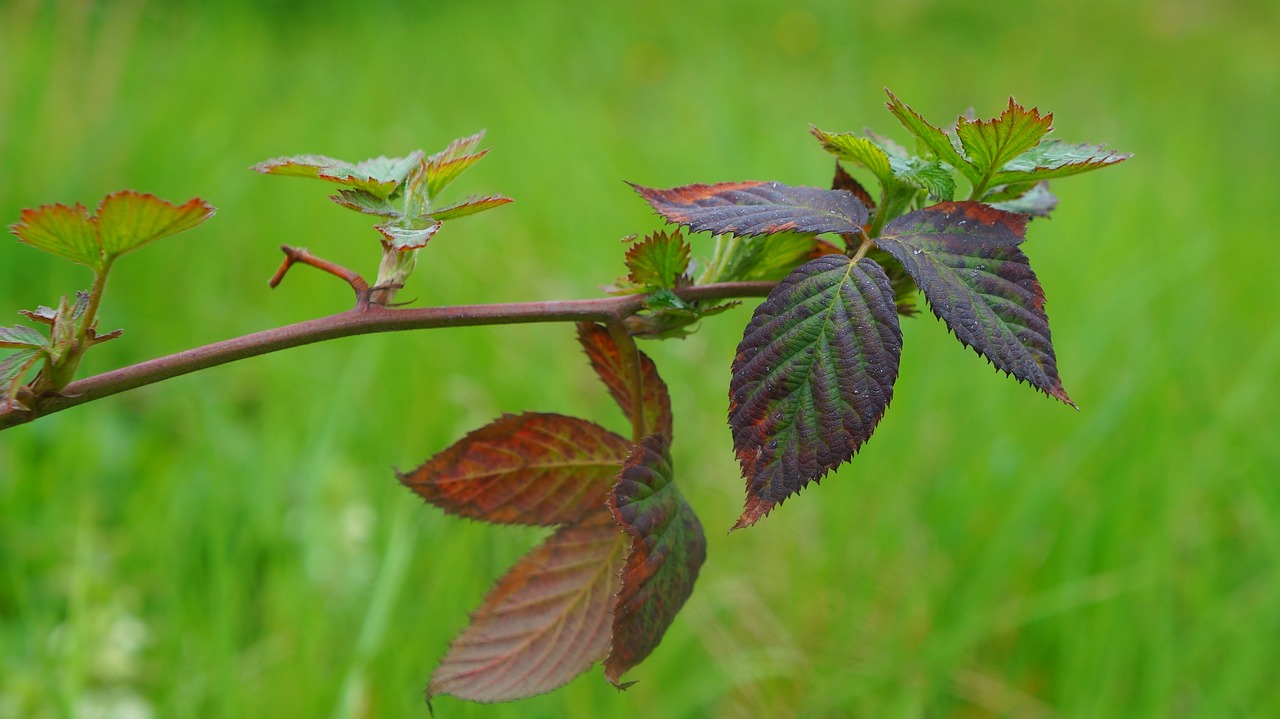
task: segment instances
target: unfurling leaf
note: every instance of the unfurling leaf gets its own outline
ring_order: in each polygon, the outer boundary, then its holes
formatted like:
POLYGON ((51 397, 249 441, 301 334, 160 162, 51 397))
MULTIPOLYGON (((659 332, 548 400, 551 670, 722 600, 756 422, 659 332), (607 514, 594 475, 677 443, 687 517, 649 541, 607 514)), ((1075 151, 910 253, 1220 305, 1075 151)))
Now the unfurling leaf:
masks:
MULTIPOLYGON (((628 369, 629 365, 618 346, 606 328, 592 323, 579 323, 577 327, 579 340, 593 368, 626 416, 630 418, 633 405, 632 382, 628 369)), ((655 364, 646 354, 636 351, 640 374, 642 411, 645 425, 644 434, 660 433, 670 441, 672 435, 672 416, 670 400, 666 386, 658 374, 655 364)))
POLYGON ((827 232, 841 234, 857 233, 868 219, 867 209, 853 194, 842 190, 827 190, 810 187, 795 187, 773 182, 740 182, 711 185, 697 184, 662 190, 631 185, 658 213, 670 222, 688 227, 695 232, 706 231, 739 235, 757 235, 787 232, 814 234, 827 232))
POLYGON ((93 216, 80 204, 70 207, 58 204, 22 211, 20 222, 11 226, 11 230, 22 242, 89 267, 99 273, 118 257, 157 240, 197 226, 214 214, 214 208, 196 197, 179 207, 152 195, 130 191, 121 191, 105 196, 93 216))
POLYGON ((690 595, 706 555, 706 541, 700 522, 675 485, 667 439, 657 434, 647 437, 632 450, 609 497, 609 510, 631 539, 613 613, 612 637, 604 671, 608 679, 617 685, 623 674, 646 658, 657 646, 676 615, 690 595))
POLYGON ((400 481, 427 501, 452 514, 496 523, 550 526, 574 522, 601 508, 622 462, 629 453, 629 443, 612 432, 585 420, 554 414, 529 413, 506 416, 471 433, 412 472, 399 475, 400 481))
POLYGON ((655 232, 634 243, 626 250, 625 261, 629 271, 627 281, 639 287, 669 289, 677 287, 682 280, 687 281, 685 274, 689 268, 690 258, 690 248, 680 232, 677 230, 671 233, 663 231, 655 232))
POLYGON ((385 199, 395 193, 413 170, 423 162, 423 152, 416 151, 403 158, 390 158, 382 156, 354 164, 321 155, 307 155, 277 158, 254 165, 251 169, 264 174, 317 178, 366 192, 380 198, 385 199))
POLYGON ((1073 406, 1058 376, 1042 289, 1019 245, 1023 240, 1027 216, 1005 212, 978 202, 941 203, 900 217, 889 224, 876 243, 904 266, 924 293, 931 307, 964 345, 971 347, 1003 371, 1073 406))
POLYGON ((889 405, 898 371, 901 342, 893 289, 881 266, 866 258, 855 263, 841 255, 829 255, 807 262, 785 277, 756 310, 745 332, 732 367, 729 415, 736 453, 747 481, 747 502, 735 529, 751 525, 780 502, 850 458, 870 436, 889 405))
POLYGON ((441 223, 428 216, 413 218, 401 218, 393 222, 374 226, 385 238, 384 244, 388 247, 397 251, 415 250, 424 247, 431 238, 441 228, 441 223))
POLYGON ((577 524, 565 525, 520 560, 497 583, 471 617, 471 623, 451 644, 448 652, 430 679, 426 698, 445 695, 478 702, 508 701, 544 693, 563 685, 606 656, 610 646, 612 609, 620 584, 627 538, 603 507, 598 507, 595 514, 577 524))

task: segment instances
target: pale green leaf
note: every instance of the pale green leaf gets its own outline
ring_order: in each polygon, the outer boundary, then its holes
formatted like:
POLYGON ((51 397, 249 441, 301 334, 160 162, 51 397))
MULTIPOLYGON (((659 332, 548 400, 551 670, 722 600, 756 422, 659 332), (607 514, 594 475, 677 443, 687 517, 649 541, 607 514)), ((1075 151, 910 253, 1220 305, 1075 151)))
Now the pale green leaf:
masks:
POLYGON ((21 241, 34 247, 97 270, 103 266, 104 260, 98 243, 96 231, 88 209, 79 204, 69 207, 59 203, 22 211, 19 222, 11 225, 10 229, 21 241))
POLYGON ((194 227, 202 223, 214 214, 214 208, 198 198, 194 198, 179 207, 152 195, 130 191, 123 191, 108 195, 99 206, 96 221, 102 252, 108 261, 155 241, 194 227))

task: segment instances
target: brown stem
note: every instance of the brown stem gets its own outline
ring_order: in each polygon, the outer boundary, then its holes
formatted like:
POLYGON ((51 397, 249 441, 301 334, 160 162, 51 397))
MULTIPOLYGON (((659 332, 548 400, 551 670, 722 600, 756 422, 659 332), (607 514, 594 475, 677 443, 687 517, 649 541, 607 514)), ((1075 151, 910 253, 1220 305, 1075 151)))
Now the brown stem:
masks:
MULTIPOLYGON (((39 398, 34 412, 11 407, 0 406, 0 430, 85 403, 189 373, 280 350, 338 338, 364 334, 449 327, 550 322, 616 322, 643 309, 644 294, 596 299, 404 309, 389 309, 373 305, 361 305, 349 311, 247 335, 135 364, 67 384, 60 394, 39 398)), ((687 301, 766 296, 776 282, 743 282, 713 284, 676 290, 676 294, 687 301)))

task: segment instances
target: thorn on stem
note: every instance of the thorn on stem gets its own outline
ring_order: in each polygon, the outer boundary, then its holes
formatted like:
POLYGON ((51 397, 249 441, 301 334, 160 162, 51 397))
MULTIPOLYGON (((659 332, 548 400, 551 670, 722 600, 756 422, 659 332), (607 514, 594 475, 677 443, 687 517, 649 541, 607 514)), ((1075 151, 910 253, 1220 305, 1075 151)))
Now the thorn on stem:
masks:
POLYGON ((358 274, 351 270, 313 255, 304 248, 297 248, 286 245, 281 245, 281 249, 284 253, 285 257, 280 266, 269 281, 269 287, 274 288, 278 286, 289 269, 295 264, 299 263, 311 266, 333 275, 345 281, 351 286, 357 297, 358 304, 363 305, 368 303, 370 289, 366 281, 358 274))

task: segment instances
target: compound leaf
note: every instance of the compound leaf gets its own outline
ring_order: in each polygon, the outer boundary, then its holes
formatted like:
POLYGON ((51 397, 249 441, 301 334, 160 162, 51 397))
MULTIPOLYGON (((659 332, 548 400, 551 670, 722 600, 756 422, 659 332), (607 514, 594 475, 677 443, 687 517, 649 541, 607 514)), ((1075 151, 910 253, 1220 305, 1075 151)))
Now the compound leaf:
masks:
POLYGON ((471 215, 507 204, 514 201, 510 198, 499 195, 489 196, 471 196, 457 203, 438 209, 431 210, 430 215, 435 219, 441 221, 450 220, 471 215))
POLYGON ((99 271, 104 263, 95 228, 90 214, 87 208, 78 203, 70 207, 60 204, 44 205, 36 209, 24 209, 21 213, 19 222, 10 226, 10 230, 24 243, 99 271))
POLYGON ((1131 158, 1132 154, 1119 152, 1088 144, 1070 144, 1051 139, 1006 162, 993 176, 992 183, 997 185, 1034 182, 1065 177, 1109 166, 1131 158))
POLYGON ((32 328, 21 325, 10 327, 0 327, 0 348, 26 349, 35 348, 43 348, 48 346, 48 340, 40 333, 32 328))
POLYGON ((756 235, 790 232, 813 234, 828 232, 842 234, 857 233, 869 218, 867 208, 849 191, 790 186, 775 182, 739 182, 710 185, 696 184, 663 190, 631 185, 659 214, 672 223, 687 226, 694 232, 706 231, 739 235, 756 235))
MULTIPOLYGON (((595 323, 579 323, 577 327, 579 340, 593 368, 626 416, 630 418, 634 400, 626 361, 620 349, 607 329, 595 323)), ((672 411, 667 387, 658 374, 656 366, 652 360, 642 352, 637 352, 640 365, 641 401, 645 425, 644 434, 656 432, 670 440, 672 436, 672 411)))
POLYGON ((614 604, 611 643, 605 666, 606 677, 617 686, 622 675, 645 659, 656 647, 691 593, 706 555, 706 540, 701 524, 675 485, 667 438, 654 434, 636 445, 624 465, 607 502, 614 519, 630 537, 621 586, 614 604))
POLYGON ((680 232, 677 230, 669 234, 664 231, 655 232, 634 243, 626 250, 625 261, 629 271, 628 280, 636 286, 671 289, 677 286, 679 280, 685 276, 689 266, 691 249, 680 232))
POLYGON ((987 174, 1035 147, 1052 128, 1052 113, 1041 116, 1037 108, 1027 109, 1020 105, 1011 97, 1007 108, 996 118, 989 120, 972 120, 963 116, 958 119, 956 131, 969 160, 981 174, 987 174))
POLYGON ((574 522, 601 508, 631 445, 626 440, 592 422, 555 414, 530 413, 504 416, 494 422, 472 432, 410 473, 398 473, 400 481, 427 501, 455 515, 497 523, 550 526, 574 522))
POLYGON ((194 198, 179 206, 172 204, 153 195, 131 191, 121 191, 106 196, 97 209, 96 224, 102 251, 108 260, 128 253, 152 242, 195 227, 213 216, 216 209, 198 198, 194 198))
POLYGON ((1023 241, 1027 216, 1005 212, 978 202, 940 203, 894 219, 876 241, 878 246, 899 261, 920 287, 935 314, 943 320, 960 341, 988 359, 997 368, 1074 407, 1059 380, 1044 303, 1044 293, 1026 257, 1017 246, 1023 241))
POLYGON ((623 566, 626 537, 602 506, 583 522, 562 527, 520 560, 496 584, 472 616, 469 626, 456 638, 429 681, 427 699, 444 694, 471 701, 486 702, 508 701, 545 693, 563 685, 606 656, 611 639, 611 609, 620 584, 619 574, 623 566))
POLYGON ((865 258, 855 263, 841 255, 827 255, 804 264, 785 277, 756 310, 745 331, 732 367, 729 415, 736 453, 747 482, 747 505, 735 528, 751 525, 792 494, 850 458, 870 436, 890 403, 901 351, 901 333, 897 319, 894 292, 884 271, 873 261, 865 258))

